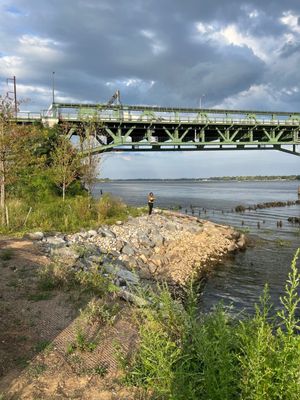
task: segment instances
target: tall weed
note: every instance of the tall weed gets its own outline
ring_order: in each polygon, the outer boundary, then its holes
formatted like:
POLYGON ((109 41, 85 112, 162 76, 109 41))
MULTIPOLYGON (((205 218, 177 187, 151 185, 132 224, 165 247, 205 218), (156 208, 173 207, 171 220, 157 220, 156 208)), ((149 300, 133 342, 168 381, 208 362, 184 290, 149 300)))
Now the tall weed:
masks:
POLYGON ((86 195, 79 195, 67 198, 64 203, 59 197, 51 196, 45 198, 41 201, 30 201, 11 199, 8 203, 9 226, 0 227, 0 233, 10 233, 23 232, 33 230, 71 232, 75 232, 81 229, 89 229, 96 228, 103 223, 108 224, 114 223, 118 220, 126 220, 130 214, 136 216, 141 215, 142 211, 132 207, 128 207, 118 199, 113 197, 106 193, 100 200, 91 199, 86 195))
POLYGON ((283 308, 278 314, 281 323, 277 331, 277 349, 275 362, 276 374, 275 386, 278 399, 295 400, 300 398, 300 315, 299 308, 300 298, 299 294, 300 286, 300 275, 296 265, 300 254, 300 247, 293 258, 291 269, 285 287, 285 295, 280 298, 283 308))
POLYGON ((242 399, 256 400, 272 398, 274 380, 275 376, 274 365, 274 359, 277 348, 276 338, 273 333, 273 325, 269 320, 269 298, 268 289, 266 285, 261 301, 261 306, 256 306, 256 312, 254 317, 242 322, 241 320, 238 332, 240 350, 238 356, 238 362, 241 369, 241 373, 239 385, 242 399))
POLYGON ((191 289, 185 308, 172 298, 166 287, 160 288, 160 294, 151 296, 151 306, 138 312, 140 324, 140 343, 138 351, 126 367, 127 380, 130 384, 144 388, 157 399, 226 400, 242 399, 247 400, 295 400, 300 398, 300 345, 299 296, 300 278, 296 263, 300 253, 299 248, 292 262, 292 264, 285 288, 285 293, 281 300, 283 308, 275 316, 270 317, 272 307, 270 301, 267 285, 254 315, 240 321, 233 319, 221 305, 208 315, 197 315, 197 298, 191 289))

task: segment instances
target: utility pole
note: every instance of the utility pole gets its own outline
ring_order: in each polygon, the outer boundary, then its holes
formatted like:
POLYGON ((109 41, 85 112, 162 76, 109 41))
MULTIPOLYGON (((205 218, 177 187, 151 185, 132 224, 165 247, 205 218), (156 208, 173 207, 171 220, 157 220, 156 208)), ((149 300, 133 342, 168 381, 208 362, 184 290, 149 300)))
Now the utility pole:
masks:
POLYGON ((7 78, 7 85, 9 82, 13 82, 13 91, 8 91, 7 93, 9 97, 9 94, 13 94, 14 105, 15 113, 15 117, 17 117, 18 108, 17 101, 16 81, 16 76, 13 76, 13 78, 7 78))

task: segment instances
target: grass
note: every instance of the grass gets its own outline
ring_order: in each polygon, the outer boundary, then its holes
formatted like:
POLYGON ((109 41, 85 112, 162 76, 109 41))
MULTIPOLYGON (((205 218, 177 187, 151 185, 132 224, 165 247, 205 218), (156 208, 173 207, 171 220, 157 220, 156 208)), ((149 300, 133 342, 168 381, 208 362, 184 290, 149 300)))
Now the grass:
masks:
POLYGON ((17 365, 21 368, 24 368, 28 366, 29 360, 29 359, 24 356, 19 356, 21 357, 17 357, 15 361, 17 365))
POLYGON ((13 249, 6 248, 8 249, 2 249, 0 252, 0 260, 5 261, 11 260, 13 258, 14 254, 14 253, 13 249))
POLYGON ((250 228, 246 227, 244 228, 236 228, 237 231, 244 234, 250 233, 250 228))
POLYGON ((108 372, 108 365, 105 364, 101 364, 93 368, 93 373, 97 375, 98 375, 103 378, 104 377, 105 377, 108 372))
POLYGON ((77 349, 78 350, 82 352, 86 351, 91 352, 97 347, 97 343, 88 339, 85 334, 81 328, 78 328, 76 333, 75 340, 74 342, 68 343, 66 351, 66 353, 70 355, 74 353, 77 349))
POLYGON ((38 378, 40 375, 46 371, 47 367, 44 363, 42 363, 38 362, 40 363, 35 363, 29 366, 28 370, 28 374, 32 377, 34 378, 38 378))
POLYGON ((136 312, 139 323, 140 338, 137 350, 132 357, 123 362, 127 384, 144 389, 156 399, 227 400, 243 399, 256 400, 266 399, 298 400, 300 396, 300 336, 299 299, 300 277, 296 264, 300 253, 300 247, 293 260, 285 288, 285 294, 281 299, 282 309, 276 313, 272 311, 267 286, 256 308, 254 316, 239 320, 233 317, 220 305, 211 313, 204 315, 198 315, 197 298, 191 289, 184 308, 178 301, 173 300, 168 290, 164 287, 157 296, 152 295, 152 306, 136 312))
POLYGON ((88 229, 97 228, 103 224, 112 224, 119 220, 124 221, 130 216, 135 217, 144 214, 146 209, 144 209, 127 206, 119 199, 108 194, 104 194, 100 199, 91 199, 86 195, 79 195, 68 198, 63 202, 60 197, 51 196, 37 203, 28 204, 28 201, 17 199, 12 199, 8 201, 8 206, 10 217, 10 227, 0 227, 0 233, 19 235, 29 231, 41 231, 45 232, 58 231, 68 233, 76 232, 82 229, 88 229), (27 213, 30 208, 31 210, 30 214, 27 213), (26 227, 24 224, 26 219, 26 227))
POLYGON ((88 293, 102 297, 109 293, 113 293, 119 289, 116 286, 112 284, 108 278, 100 274, 99 267, 95 266, 89 269, 89 271, 76 271, 72 268, 62 263, 53 263, 42 268, 39 272, 39 278, 38 287, 46 292, 58 288, 63 288, 64 290, 75 289, 83 293, 88 293))
POLYGON ((44 350, 48 350, 51 349, 52 345, 50 341, 44 340, 37 342, 36 344, 33 349, 34 349, 34 351, 38 353, 44 351, 44 350))
POLYGON ((18 281, 16 279, 12 278, 6 285, 7 287, 11 287, 16 288, 18 287, 18 281))
POLYGON ((96 323, 105 324, 113 324, 115 320, 120 309, 119 305, 111 302, 104 302, 101 300, 94 298, 85 306, 85 308, 80 311, 81 315, 81 319, 85 321, 85 323, 90 324, 96 323))
POLYGON ((39 301, 44 301, 48 300, 52 298, 52 293, 50 292, 41 292, 37 293, 28 295, 27 299, 30 301, 38 302, 39 301))

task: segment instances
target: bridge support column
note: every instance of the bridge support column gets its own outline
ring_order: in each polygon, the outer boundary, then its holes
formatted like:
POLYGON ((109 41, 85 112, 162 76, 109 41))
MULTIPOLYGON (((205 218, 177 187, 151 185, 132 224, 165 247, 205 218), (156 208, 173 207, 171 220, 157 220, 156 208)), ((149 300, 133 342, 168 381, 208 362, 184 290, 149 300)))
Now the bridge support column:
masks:
POLYGON ((42 121, 41 119, 43 125, 48 127, 51 128, 58 124, 59 123, 59 119, 58 118, 48 117, 44 117, 43 119, 42 117, 42 121))

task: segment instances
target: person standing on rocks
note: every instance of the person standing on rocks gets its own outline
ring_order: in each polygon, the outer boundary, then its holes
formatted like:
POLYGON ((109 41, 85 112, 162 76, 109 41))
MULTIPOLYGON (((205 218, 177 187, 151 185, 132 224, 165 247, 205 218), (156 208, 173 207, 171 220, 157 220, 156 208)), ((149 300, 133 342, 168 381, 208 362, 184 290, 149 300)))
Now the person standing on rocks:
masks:
POLYGON ((156 199, 153 193, 154 192, 150 192, 148 195, 148 203, 149 211, 149 215, 153 214, 152 213, 154 202, 155 198, 156 199))

